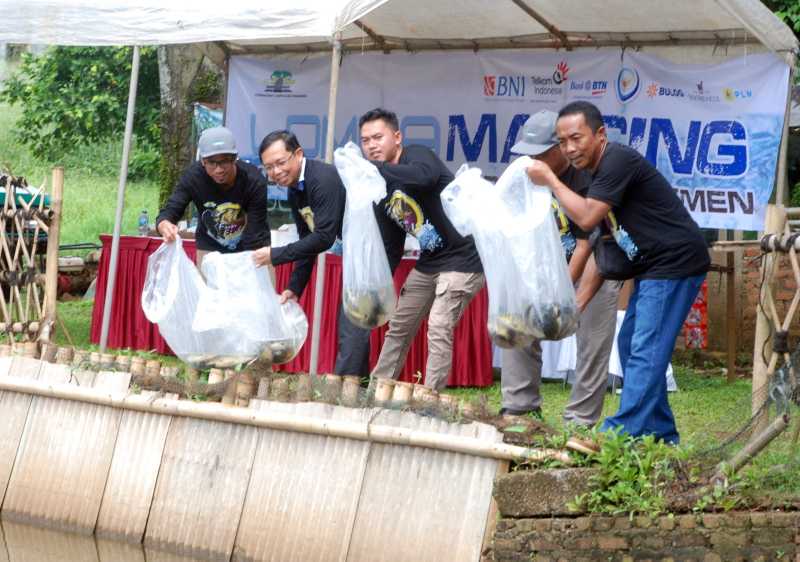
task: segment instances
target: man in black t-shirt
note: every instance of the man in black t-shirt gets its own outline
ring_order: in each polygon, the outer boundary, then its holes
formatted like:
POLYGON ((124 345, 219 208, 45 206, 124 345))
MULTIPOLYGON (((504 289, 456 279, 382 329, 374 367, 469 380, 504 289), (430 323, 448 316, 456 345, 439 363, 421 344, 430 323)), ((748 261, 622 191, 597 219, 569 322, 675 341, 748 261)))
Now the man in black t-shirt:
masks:
POLYGON ((576 168, 590 171, 593 179, 584 198, 564 185, 546 163, 535 160, 527 171, 534 183, 549 186, 571 219, 584 231, 589 231, 602 223, 636 271, 634 288, 618 338, 618 348, 625 381, 619 411, 604 421, 602 428, 606 430, 618 427, 634 437, 651 434, 667 442, 678 443, 679 436, 668 401, 665 374, 678 334, 709 268, 710 261, 706 245, 698 227, 673 191, 667 180, 640 154, 632 148, 608 141, 601 113, 593 104, 579 101, 570 103, 560 110, 556 128, 562 151, 576 168))
POLYGON ((374 162, 387 183, 387 198, 378 205, 383 207, 379 222, 392 224, 397 228, 385 230, 391 235, 383 240, 388 248, 403 246, 407 232, 419 241, 421 252, 416 265, 404 283, 395 312, 391 319, 378 362, 371 376, 397 378, 402 370, 411 343, 423 319, 428 315, 428 355, 425 374, 425 386, 440 390, 446 386, 452 363, 453 331, 467 305, 484 284, 483 268, 473 240, 459 234, 444 213, 440 193, 453 179, 452 173, 430 149, 417 145, 403 146, 397 115, 384 109, 374 109, 360 117, 359 128, 362 151, 367 158, 374 162))
MULTIPOLYGON (((576 335, 577 356, 575 377, 570 398, 564 412, 564 421, 592 427, 600 418, 608 375, 608 365, 615 332, 617 301, 621 282, 606 280, 588 303, 580 302, 581 314, 576 335)), ((540 342, 536 340, 530 348, 503 349, 501 377, 502 405, 501 414, 520 415, 532 413, 540 416, 541 396, 539 392, 542 367, 542 351, 540 342)), ((521 130, 521 138, 511 149, 512 153, 528 155, 547 163, 562 183, 578 194, 585 195, 592 178, 588 172, 574 168, 560 150, 555 130, 557 113, 543 109, 527 119, 521 130)), ((583 272, 591 253, 587 234, 570 220, 554 197, 553 210, 568 264, 571 281, 576 285, 580 279, 583 287, 583 272)))
POLYGON ((267 217, 267 185, 264 177, 255 166, 238 160, 233 134, 223 126, 204 130, 198 142, 200 161, 192 164, 181 177, 174 191, 156 219, 156 227, 166 242, 173 242, 178 234, 177 222, 185 211, 188 204, 193 202, 199 213, 196 234, 197 265, 201 263, 203 256, 212 250, 224 253, 258 249, 269 244, 270 232, 267 217))

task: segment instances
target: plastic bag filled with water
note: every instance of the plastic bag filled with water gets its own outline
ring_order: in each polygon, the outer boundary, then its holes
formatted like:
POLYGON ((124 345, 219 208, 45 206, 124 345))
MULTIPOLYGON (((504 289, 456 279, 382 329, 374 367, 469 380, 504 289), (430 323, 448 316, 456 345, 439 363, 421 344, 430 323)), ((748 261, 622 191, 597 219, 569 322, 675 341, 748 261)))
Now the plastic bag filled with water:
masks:
POLYGON ((342 307, 348 319, 356 325, 366 329, 376 328, 388 322, 396 308, 396 293, 384 245, 372 206, 386 197, 386 183, 375 166, 361 156, 360 149, 351 142, 335 151, 334 162, 347 192, 343 223, 342 249, 343 277, 342 307))
POLYGON ((578 315, 574 289, 570 279, 564 253, 552 212, 552 200, 549 190, 533 185, 526 173, 530 158, 520 158, 511 164, 494 186, 482 177, 479 169, 462 167, 455 179, 441 194, 445 212, 461 234, 473 236, 484 267, 489 295, 489 333, 495 343, 502 347, 528 347, 535 339, 558 340, 573 334, 577 327, 578 315))

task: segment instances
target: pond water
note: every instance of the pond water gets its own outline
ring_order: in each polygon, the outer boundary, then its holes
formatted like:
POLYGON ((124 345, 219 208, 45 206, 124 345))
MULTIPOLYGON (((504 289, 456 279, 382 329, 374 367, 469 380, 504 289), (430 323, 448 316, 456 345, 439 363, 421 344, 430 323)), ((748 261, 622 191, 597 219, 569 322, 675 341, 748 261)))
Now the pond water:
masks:
POLYGON ((182 556, 158 551, 144 547, 140 544, 129 544, 86 536, 55 531, 7 521, 0 521, 0 562, 198 562, 205 559, 182 556))

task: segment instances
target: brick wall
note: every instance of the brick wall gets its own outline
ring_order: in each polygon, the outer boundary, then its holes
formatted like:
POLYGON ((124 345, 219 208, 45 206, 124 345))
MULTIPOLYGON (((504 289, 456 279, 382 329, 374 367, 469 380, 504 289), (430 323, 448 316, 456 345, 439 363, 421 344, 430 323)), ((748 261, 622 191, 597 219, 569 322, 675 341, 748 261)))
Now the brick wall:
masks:
MULTIPOLYGON (((756 314, 761 282, 760 259, 760 249, 750 248, 742 251, 742 255, 736 258, 738 272, 736 279, 736 306, 737 348, 739 352, 752 356, 754 343, 756 314)), ((718 272, 710 272, 707 277, 708 289, 708 340, 709 350, 723 352, 727 351, 727 304, 726 275, 718 272)), ((784 315, 793 296, 796 285, 790 263, 786 255, 781 254, 780 267, 776 272, 775 283, 775 295, 779 314, 784 315)), ((726 253, 712 252, 712 259, 715 264, 726 265, 726 253)), ((794 321, 790 330, 793 336, 800 335, 800 322, 794 321)), ((678 340, 678 347, 683 348, 683 333, 678 340)))
POLYGON ((589 516, 571 518, 501 518, 497 524, 493 542, 486 553, 484 561, 507 562, 654 561, 699 562, 769 561, 774 560, 800 562, 800 512, 775 512, 741 513, 732 512, 720 514, 666 516, 653 519, 646 517, 611 517, 589 516))
MULTIPOLYGON (((740 305, 742 309, 741 317, 740 346, 752 350, 754 340, 756 316, 761 281, 760 260, 756 259, 760 252, 758 248, 751 248, 744 251, 744 258, 742 262, 742 275, 740 279, 741 287, 737 292, 741 296, 740 305)), ((778 313, 782 319, 788 309, 790 303, 794 296, 796 284, 790 262, 787 256, 782 254, 775 275, 774 296, 778 313)), ((792 324, 790 331, 794 337, 800 334, 799 325, 796 319, 792 324)))

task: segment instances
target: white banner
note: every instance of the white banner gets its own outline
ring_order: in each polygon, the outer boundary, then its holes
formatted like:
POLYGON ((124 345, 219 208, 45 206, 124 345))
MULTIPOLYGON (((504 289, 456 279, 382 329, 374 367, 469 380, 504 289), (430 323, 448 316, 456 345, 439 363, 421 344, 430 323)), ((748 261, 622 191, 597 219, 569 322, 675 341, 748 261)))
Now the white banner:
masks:
MULTIPOLYGON (((341 67, 335 138, 337 148, 350 140, 358 142, 357 120, 362 113, 379 105, 397 112, 405 142, 427 145, 455 171, 464 161, 480 167, 487 176, 498 176, 513 157, 509 150, 527 116, 541 109, 557 110, 570 100, 585 99, 594 102, 604 114, 610 138, 635 147, 662 171, 701 228, 763 229, 765 210, 773 187, 787 94, 788 66, 774 54, 759 54, 731 60, 719 65, 675 65, 651 56, 610 50, 572 53, 488 52, 471 53, 365 54, 346 56, 341 67)), ((236 57, 231 59, 226 123, 234 131, 242 156, 258 164, 258 144, 272 130, 286 128, 295 131, 309 158, 324 157, 330 58, 317 56, 304 59, 236 57)))

